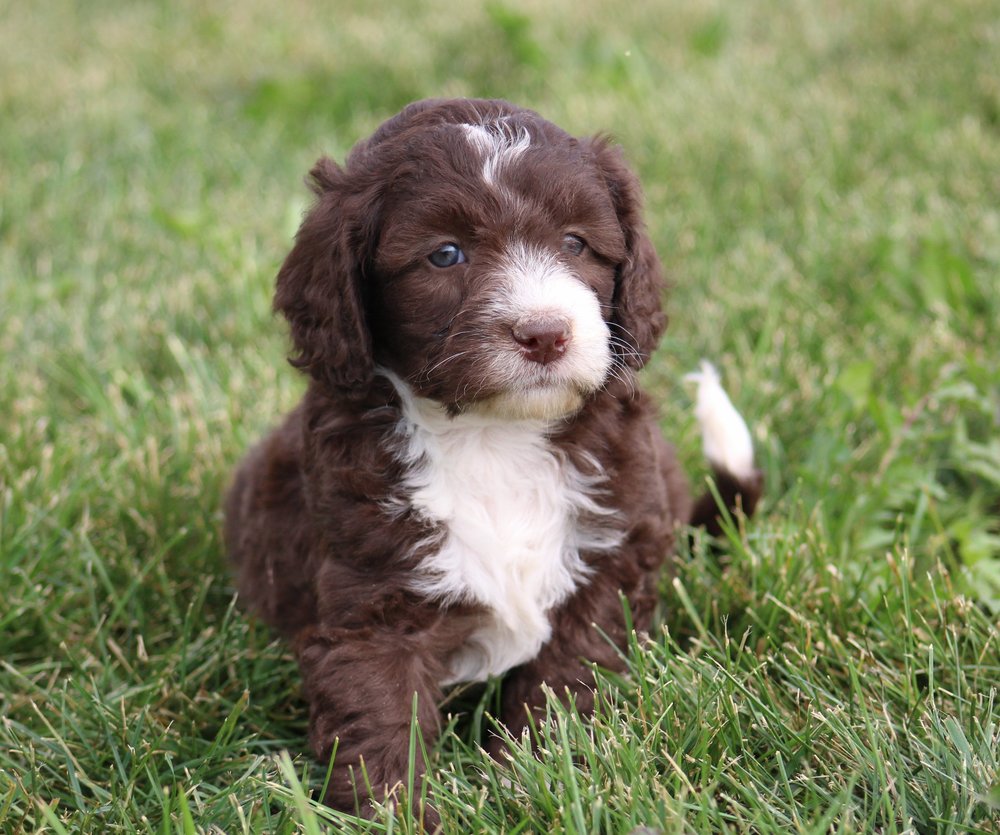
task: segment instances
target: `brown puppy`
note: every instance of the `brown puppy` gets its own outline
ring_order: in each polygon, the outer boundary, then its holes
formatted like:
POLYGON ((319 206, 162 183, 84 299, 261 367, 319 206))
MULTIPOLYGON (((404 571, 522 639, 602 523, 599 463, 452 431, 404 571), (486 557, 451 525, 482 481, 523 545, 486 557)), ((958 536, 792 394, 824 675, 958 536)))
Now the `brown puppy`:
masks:
MULTIPOLYGON (((573 693, 581 710, 592 706, 590 661, 614 670, 622 666, 615 649, 627 640, 620 591, 627 596, 636 628, 649 627, 659 575, 679 524, 714 521, 715 503, 704 502, 695 520, 685 478, 658 428, 654 409, 633 376, 651 354, 664 327, 661 266, 640 219, 640 190, 617 149, 600 139, 575 139, 533 112, 497 100, 424 101, 409 106, 351 152, 344 168, 322 158, 311 173, 316 199, 278 276, 275 306, 290 321, 296 364, 313 378, 303 401, 241 464, 227 501, 226 540, 244 602, 294 641, 309 703, 311 747, 324 762, 340 740, 327 802, 343 809, 368 804, 357 764, 363 758, 370 784, 379 795, 406 778, 413 695, 422 732, 429 741, 439 729, 438 703, 448 685, 505 674, 502 719, 515 736, 544 704, 542 684, 573 693)), ((751 512, 761 489, 747 431, 710 373, 702 374, 699 407, 709 458, 728 496, 751 512)))

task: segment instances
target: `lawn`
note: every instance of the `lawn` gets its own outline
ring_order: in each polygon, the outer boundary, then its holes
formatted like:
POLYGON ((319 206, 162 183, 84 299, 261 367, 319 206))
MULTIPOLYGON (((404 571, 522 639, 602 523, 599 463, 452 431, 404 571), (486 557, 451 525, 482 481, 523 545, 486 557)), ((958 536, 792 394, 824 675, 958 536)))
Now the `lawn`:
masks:
POLYGON ((478 749, 494 695, 448 704, 454 720, 435 752, 429 792, 449 832, 700 833, 731 832, 1000 832, 1000 8, 974 0, 680 2, 676 1, 311 2, 1 2, 0 30, 0 832, 418 832, 417 823, 397 805, 369 824, 333 815, 311 800, 325 773, 308 755, 296 667, 288 649, 238 608, 220 544, 220 497, 239 455, 300 396, 302 380, 286 362, 286 328, 269 313, 273 278, 309 197, 301 179, 320 153, 337 158, 410 99, 441 95, 495 95, 531 106, 575 134, 611 132, 645 183, 649 228, 671 276, 670 328, 643 381, 662 403, 662 422, 696 483, 706 476, 685 372, 711 357, 751 425, 769 491, 757 518, 735 521, 719 543, 696 536, 665 583, 659 628, 630 647, 628 677, 602 679, 596 715, 584 718, 553 702, 551 719, 499 765, 478 749))

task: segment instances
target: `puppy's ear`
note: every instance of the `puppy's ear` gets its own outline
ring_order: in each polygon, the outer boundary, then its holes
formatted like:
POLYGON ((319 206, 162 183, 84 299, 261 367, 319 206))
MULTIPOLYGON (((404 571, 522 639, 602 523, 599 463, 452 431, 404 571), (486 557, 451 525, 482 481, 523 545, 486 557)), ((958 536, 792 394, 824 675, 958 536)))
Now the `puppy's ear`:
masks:
POLYGON ((665 286, 662 266, 641 217, 642 203, 641 189, 638 180, 625 163, 620 149, 610 144, 608 140, 601 138, 594 142, 594 157, 608 187, 624 234, 627 251, 626 259, 621 265, 617 275, 611 328, 616 342, 623 341, 628 348, 616 347, 621 362, 636 370, 643 366, 655 348, 667 322, 662 306, 661 296, 665 286))
POLYGON ((365 263, 369 260, 375 225, 376 208, 350 188, 348 174, 333 161, 322 157, 310 172, 311 186, 318 198, 297 233, 294 245, 278 273, 273 307, 289 321, 294 350, 290 364, 306 371, 315 379, 346 394, 363 392, 373 376, 372 342, 366 319, 362 281, 365 263))

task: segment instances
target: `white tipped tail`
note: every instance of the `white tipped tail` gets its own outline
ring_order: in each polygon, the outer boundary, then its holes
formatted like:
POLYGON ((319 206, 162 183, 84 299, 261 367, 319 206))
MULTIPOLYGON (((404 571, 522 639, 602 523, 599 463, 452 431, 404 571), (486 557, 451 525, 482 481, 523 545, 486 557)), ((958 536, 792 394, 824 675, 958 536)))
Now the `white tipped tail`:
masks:
POLYGON ((721 384, 718 372, 710 362, 703 360, 698 371, 687 374, 684 379, 697 384, 695 415, 701 427, 704 452, 713 468, 724 471, 740 481, 753 479, 756 473, 751 435, 746 423, 733 405, 721 384))

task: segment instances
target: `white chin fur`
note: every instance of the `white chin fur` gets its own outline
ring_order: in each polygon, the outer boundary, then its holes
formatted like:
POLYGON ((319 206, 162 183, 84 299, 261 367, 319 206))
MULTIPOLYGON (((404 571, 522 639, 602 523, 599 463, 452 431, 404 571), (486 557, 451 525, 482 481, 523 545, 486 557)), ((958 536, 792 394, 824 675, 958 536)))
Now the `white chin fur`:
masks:
POLYGON ((712 466, 728 473, 740 481, 750 479, 755 472, 753 446, 750 432, 745 421, 733 405, 721 384, 718 372, 708 361, 702 360, 699 371, 686 374, 685 380, 697 384, 696 404, 695 413, 701 427, 704 453, 712 466))
POLYGON ((531 388, 507 391, 475 403, 467 411, 472 414, 487 415, 501 420, 516 421, 529 420, 554 421, 568 417, 578 412, 584 402, 584 396, 576 389, 566 386, 540 386, 531 388))

